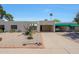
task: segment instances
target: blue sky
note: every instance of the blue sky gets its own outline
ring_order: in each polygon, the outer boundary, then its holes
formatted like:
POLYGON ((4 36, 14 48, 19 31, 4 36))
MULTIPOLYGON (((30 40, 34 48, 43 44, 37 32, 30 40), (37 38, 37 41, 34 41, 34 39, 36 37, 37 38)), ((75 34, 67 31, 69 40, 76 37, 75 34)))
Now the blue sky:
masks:
POLYGON ((37 21, 46 19, 51 20, 49 14, 49 13, 53 13, 52 21, 54 19, 58 19, 62 21, 63 22, 69 22, 73 21, 74 17, 75 17, 77 12, 79 12, 79 5, 75 4, 4 4, 2 5, 5 10, 9 13, 10 13, 14 16, 14 20, 19 21, 37 21))

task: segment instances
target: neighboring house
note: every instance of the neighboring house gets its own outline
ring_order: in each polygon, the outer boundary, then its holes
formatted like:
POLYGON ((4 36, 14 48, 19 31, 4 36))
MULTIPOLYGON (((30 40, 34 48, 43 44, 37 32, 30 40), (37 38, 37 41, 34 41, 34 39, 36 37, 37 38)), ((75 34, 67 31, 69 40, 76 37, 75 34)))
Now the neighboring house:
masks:
POLYGON ((78 30, 79 32, 79 25, 75 23, 55 23, 52 21, 0 21, 0 29, 2 29, 4 31, 9 31, 13 29, 17 30, 15 31, 20 31, 24 32, 25 31, 31 26, 35 26, 35 27, 34 31, 35 30, 38 32, 49 32, 62 31, 62 32, 65 31, 69 31, 78 30))

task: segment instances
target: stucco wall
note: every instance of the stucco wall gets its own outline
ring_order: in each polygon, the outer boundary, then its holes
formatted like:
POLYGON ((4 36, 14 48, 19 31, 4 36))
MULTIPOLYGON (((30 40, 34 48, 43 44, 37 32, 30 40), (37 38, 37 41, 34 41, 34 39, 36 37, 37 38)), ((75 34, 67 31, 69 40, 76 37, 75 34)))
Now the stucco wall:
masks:
POLYGON ((54 23, 53 21, 2 21, 0 22, 0 25, 5 25, 5 30, 4 31, 10 31, 11 30, 11 25, 17 25, 17 30, 16 31, 26 31, 26 29, 25 28, 28 28, 29 26, 33 24, 37 24, 37 31, 40 32, 40 25, 53 25, 54 23), (26 27, 24 28, 24 27, 26 27))
POLYGON ((0 21, 0 25, 5 25, 5 30, 3 31, 10 31, 11 29, 11 25, 17 25, 17 30, 15 31, 26 31, 25 27, 26 29, 28 27, 32 24, 37 24, 37 22, 28 22, 18 21, 14 22, 8 21, 2 21, 1 23, 0 21))

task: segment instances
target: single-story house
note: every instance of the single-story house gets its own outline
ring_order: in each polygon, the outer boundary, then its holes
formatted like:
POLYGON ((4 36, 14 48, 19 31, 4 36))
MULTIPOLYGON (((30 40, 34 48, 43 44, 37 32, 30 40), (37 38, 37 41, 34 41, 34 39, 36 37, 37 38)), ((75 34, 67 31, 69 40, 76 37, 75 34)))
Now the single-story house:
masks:
POLYGON ((52 21, 0 21, 0 29, 4 31, 5 32, 9 31, 13 29, 15 29, 17 31, 22 31, 23 32, 27 30, 30 26, 34 26, 34 30, 36 30, 38 32, 54 32, 63 31, 61 32, 66 31, 75 31, 73 30, 79 31, 79 25, 75 23, 56 23, 52 21))

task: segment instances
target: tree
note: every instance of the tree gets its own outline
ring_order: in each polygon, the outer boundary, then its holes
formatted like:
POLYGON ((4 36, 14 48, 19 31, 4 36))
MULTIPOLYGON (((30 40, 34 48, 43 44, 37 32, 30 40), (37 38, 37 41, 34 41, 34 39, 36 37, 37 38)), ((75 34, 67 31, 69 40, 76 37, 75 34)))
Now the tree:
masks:
POLYGON ((53 16, 53 14, 51 13, 48 15, 53 16))
POLYGON ((2 9, 4 8, 0 8, 0 19, 4 19, 3 18, 5 15, 6 13, 7 12, 2 9))
POLYGON ((0 8, 3 8, 1 4, 0 3, 0 8))
POLYGON ((9 21, 13 21, 13 16, 5 11, 1 5, 0 6, 0 19, 2 20, 4 18, 9 21))
POLYGON ((50 20, 52 20, 52 18, 53 14, 51 13, 48 15, 50 16, 50 20))
POLYGON ((79 24, 79 11, 74 19, 74 21, 78 24, 79 24))
POLYGON ((5 20, 6 19, 9 21, 13 21, 13 16, 10 14, 6 14, 5 16, 5 20))
POLYGON ((3 9, 2 5, 0 3, 0 19, 4 19, 3 18, 6 13, 3 9))
POLYGON ((60 22, 60 20, 56 19, 54 19, 53 22, 60 22))
POLYGON ((48 21, 48 19, 44 19, 44 21, 48 21))

